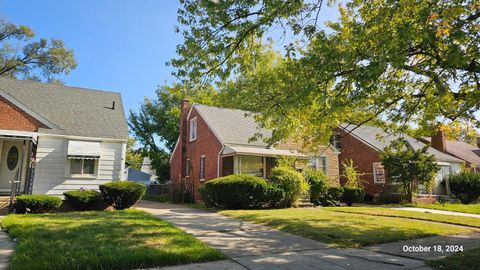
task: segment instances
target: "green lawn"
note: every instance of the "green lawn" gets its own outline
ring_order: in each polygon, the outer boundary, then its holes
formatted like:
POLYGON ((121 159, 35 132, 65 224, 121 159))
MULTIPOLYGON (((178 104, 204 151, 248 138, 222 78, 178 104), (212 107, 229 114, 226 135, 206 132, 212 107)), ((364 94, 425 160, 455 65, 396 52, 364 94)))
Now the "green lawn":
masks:
POLYGON ((142 211, 136 210, 124 210, 122 211, 102 212, 96 211, 42 214, 10 215, 3 219, 2 225, 10 235, 18 239, 15 252, 11 259, 10 269, 131 269, 183 264, 197 262, 218 260, 224 258, 222 254, 206 245, 195 238, 170 224, 142 211))
POLYGON ((335 247, 356 247, 388 242, 411 239, 436 235, 456 234, 461 233, 472 232, 473 229, 459 227, 446 224, 440 224, 424 221, 391 217, 371 216, 322 210, 323 209, 307 209, 292 208, 288 209, 260 210, 227 210, 218 212, 221 214, 246 220, 269 226, 283 231, 324 242, 330 244, 335 247))
POLYGON ((409 205, 407 206, 424 208, 441 210, 459 212, 469 213, 476 214, 480 214, 480 203, 474 204, 454 204, 446 203, 444 204, 436 203, 434 204, 417 204, 409 205))
POLYGON ((401 217, 424 220, 433 221, 452 224, 461 225, 465 225, 480 228, 480 218, 453 216, 438 214, 416 212, 412 212, 403 210, 397 210, 389 208, 371 207, 326 207, 322 209, 329 211, 341 212, 348 213, 356 213, 361 214, 382 216, 397 217, 401 217))
POLYGON ((475 249, 455 254, 446 258, 438 260, 427 261, 427 264, 431 267, 435 269, 442 270, 456 270, 460 269, 465 270, 478 270, 479 268, 480 248, 475 249))

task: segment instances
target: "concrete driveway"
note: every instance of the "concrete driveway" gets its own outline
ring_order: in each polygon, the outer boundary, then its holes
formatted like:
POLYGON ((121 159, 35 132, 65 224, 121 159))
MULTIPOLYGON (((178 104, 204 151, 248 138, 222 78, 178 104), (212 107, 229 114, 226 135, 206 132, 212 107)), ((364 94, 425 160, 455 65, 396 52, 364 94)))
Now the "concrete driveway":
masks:
POLYGON ((334 270, 357 269, 361 270, 390 269, 431 269, 426 267, 423 260, 412 259, 399 256, 386 254, 366 249, 331 249, 324 243, 278 231, 271 228, 239 220, 203 210, 190 208, 179 205, 145 201, 141 201, 136 207, 171 223, 196 237, 231 258, 226 261, 170 267, 166 269, 250 269, 254 270, 259 269, 323 269, 334 270))

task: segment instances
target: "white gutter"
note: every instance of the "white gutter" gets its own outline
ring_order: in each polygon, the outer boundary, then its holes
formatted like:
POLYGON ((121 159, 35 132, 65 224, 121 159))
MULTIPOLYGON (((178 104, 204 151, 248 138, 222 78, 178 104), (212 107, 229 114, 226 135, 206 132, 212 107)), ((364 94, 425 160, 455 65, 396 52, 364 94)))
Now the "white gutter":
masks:
POLYGON ((222 143, 222 147, 219 153, 218 154, 217 170, 217 178, 221 177, 220 176, 220 159, 225 147, 224 143, 223 145, 222 143))

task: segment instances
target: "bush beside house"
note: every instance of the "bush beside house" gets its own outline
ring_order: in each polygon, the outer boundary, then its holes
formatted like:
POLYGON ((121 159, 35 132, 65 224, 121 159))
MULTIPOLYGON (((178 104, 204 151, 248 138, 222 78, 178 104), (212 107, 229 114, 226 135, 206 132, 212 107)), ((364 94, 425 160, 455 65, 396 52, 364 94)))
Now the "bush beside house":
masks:
POLYGON ((458 198, 461 202, 466 204, 478 201, 480 194, 480 174, 471 172, 462 172, 457 174, 452 175, 448 178, 451 192, 458 198))
POLYGON ((68 191, 63 193, 65 197, 65 201, 72 207, 76 210, 95 210, 104 208, 104 204, 102 195, 98 192, 94 190, 75 190, 73 191, 68 191))
POLYGON ((20 214, 31 213, 47 213, 53 211, 57 209, 62 205, 62 201, 59 197, 44 195, 23 195, 16 197, 15 212, 20 214))
POLYGON ((199 190, 202 198, 206 206, 209 207, 224 209, 247 209, 270 208, 278 206, 283 201, 285 194, 282 190, 267 182, 265 179, 250 175, 230 175, 206 182, 199 190))
POLYGON ((100 186, 101 193, 93 190, 77 190, 67 191, 63 193, 65 197, 65 204, 62 204, 62 200, 58 196, 42 195, 21 195, 16 197, 16 201, 14 205, 14 212, 19 214, 34 213, 46 213, 54 211, 86 210, 103 210, 111 205, 118 210, 122 210, 133 206, 144 195, 146 187, 142 184, 131 182, 110 182, 100 186), (67 207, 59 208, 63 205, 67 207))
POLYGON ((271 181, 285 192, 285 196, 281 206, 285 207, 290 207, 305 194, 309 191, 309 185, 301 173, 297 171, 293 168, 286 166, 278 166, 273 168, 271 174, 271 181))
POLYGON ((113 207, 118 210, 122 210, 130 207, 140 200, 145 193, 146 189, 145 185, 138 183, 134 182, 120 181, 115 182, 110 182, 99 186, 102 195, 105 202, 113 207))

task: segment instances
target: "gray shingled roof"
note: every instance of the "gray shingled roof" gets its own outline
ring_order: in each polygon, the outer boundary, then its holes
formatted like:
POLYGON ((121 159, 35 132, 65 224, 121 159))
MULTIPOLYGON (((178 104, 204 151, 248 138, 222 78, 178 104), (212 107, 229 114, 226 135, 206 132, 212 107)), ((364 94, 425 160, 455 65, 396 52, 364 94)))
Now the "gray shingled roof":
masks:
MULTIPOLYGON (((422 142, 405 134, 390 134, 386 132, 380 128, 372 126, 364 125, 359 127, 355 125, 349 124, 351 125, 343 125, 342 128, 353 135, 366 143, 377 150, 381 151, 386 147, 393 141, 401 137, 403 137, 413 149, 417 150, 422 148, 426 145, 422 142)), ((436 157, 437 161, 444 162, 455 162, 462 163, 463 161, 453 156, 439 151, 429 146, 428 153, 436 157)))
POLYGON ((271 136, 271 131, 266 129, 260 128, 251 115, 252 113, 248 111, 215 107, 201 104, 193 104, 194 107, 200 114, 214 132, 224 144, 252 145, 253 146, 267 146, 262 139, 250 142, 248 141, 258 133, 262 134, 263 138, 267 138, 271 136))
POLYGON ((73 87, 56 84, 50 84, 31 81, 23 81, 4 78, 0 78, 0 90, 36 114, 44 118, 55 125, 56 127, 52 129, 41 128, 39 132, 90 137, 114 138, 119 139, 127 139, 128 135, 128 129, 125 117, 120 93, 73 87), (111 109, 114 100, 115 102, 115 110, 111 109))

